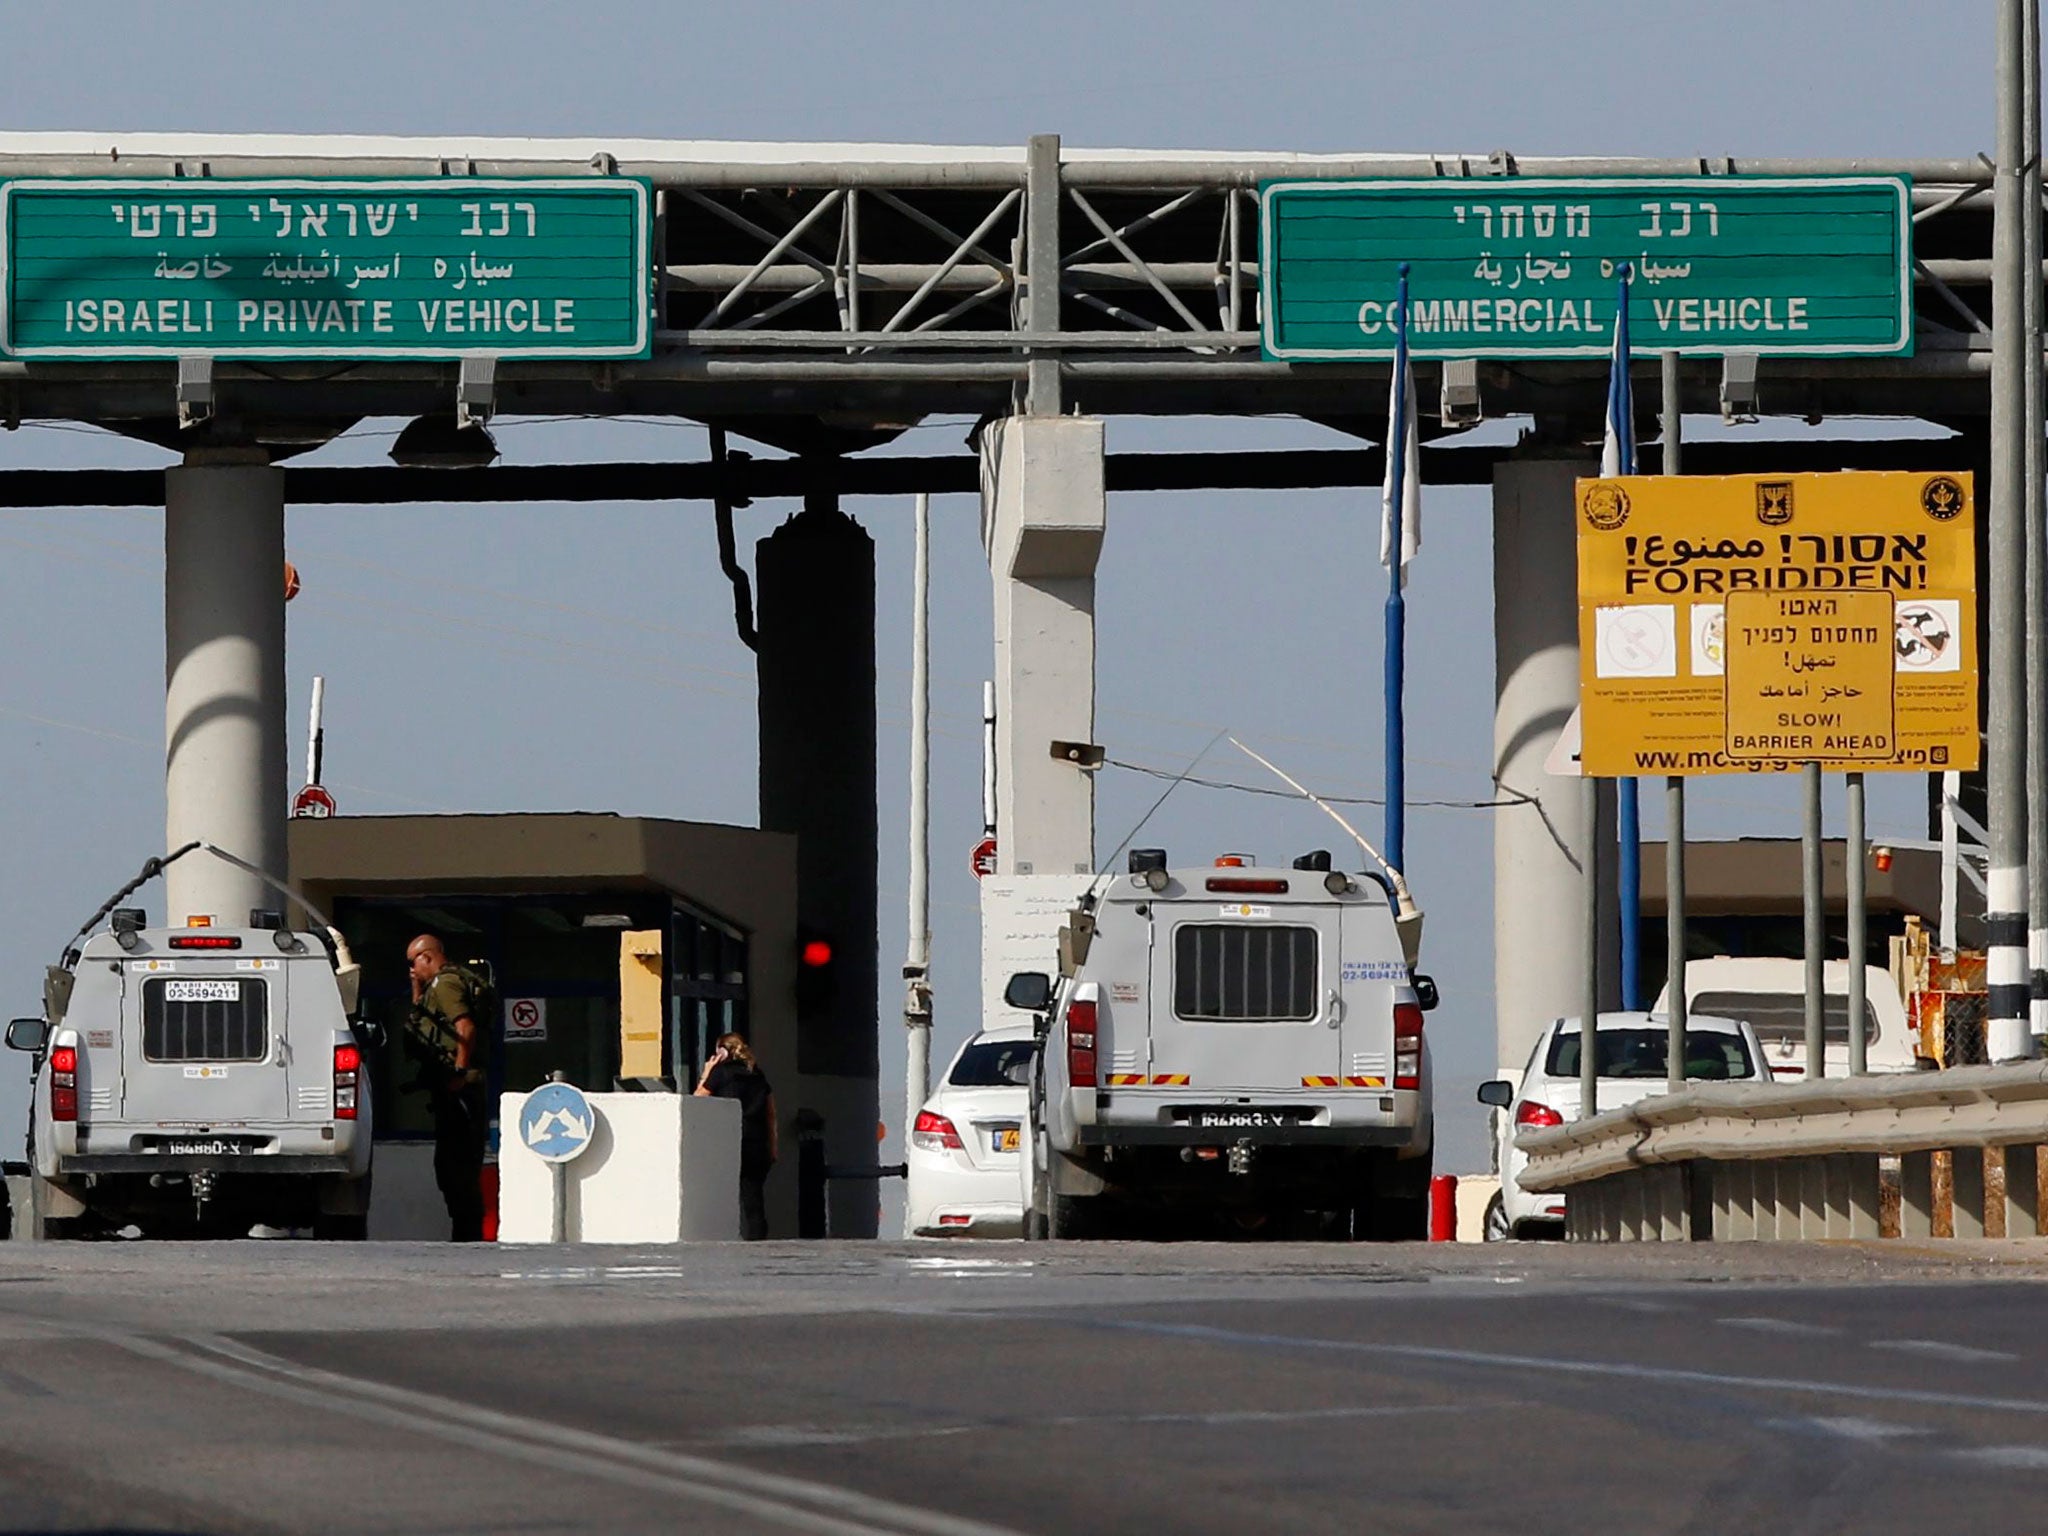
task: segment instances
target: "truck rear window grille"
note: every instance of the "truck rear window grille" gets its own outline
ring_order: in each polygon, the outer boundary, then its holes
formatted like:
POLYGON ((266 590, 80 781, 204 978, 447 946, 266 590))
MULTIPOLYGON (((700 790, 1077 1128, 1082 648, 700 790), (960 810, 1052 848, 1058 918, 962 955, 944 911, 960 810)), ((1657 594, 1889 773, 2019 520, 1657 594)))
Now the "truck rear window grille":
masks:
POLYGON ((1181 1019, 1204 1021, 1306 1021, 1318 1016, 1318 971, 1317 930, 1304 926, 1259 926, 1231 922, 1226 924, 1182 924, 1174 930, 1174 1012, 1181 1019))
POLYGON ((267 990, 265 982, 254 977, 204 978, 204 990, 216 994, 203 998, 179 998, 172 989, 197 992, 196 979, 153 977, 143 982, 143 1053, 145 1060, 211 1062, 260 1061, 268 1055, 267 990))

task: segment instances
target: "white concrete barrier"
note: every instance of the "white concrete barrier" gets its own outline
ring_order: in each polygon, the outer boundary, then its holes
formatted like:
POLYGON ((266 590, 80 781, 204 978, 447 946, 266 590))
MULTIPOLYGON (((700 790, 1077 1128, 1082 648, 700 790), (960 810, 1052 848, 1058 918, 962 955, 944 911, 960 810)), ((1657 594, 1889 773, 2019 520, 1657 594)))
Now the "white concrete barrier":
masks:
MULTIPOLYGON (((569 1242, 652 1243, 692 1240, 736 1240, 740 1235, 739 1203, 740 1111, 736 1101, 662 1093, 585 1095, 596 1119, 590 1146, 564 1167, 565 1237, 569 1242)), ((551 1240, 554 1184, 551 1166, 524 1146, 517 1133, 526 1094, 505 1094, 501 1100, 500 1202, 499 1243, 545 1243, 551 1240)))

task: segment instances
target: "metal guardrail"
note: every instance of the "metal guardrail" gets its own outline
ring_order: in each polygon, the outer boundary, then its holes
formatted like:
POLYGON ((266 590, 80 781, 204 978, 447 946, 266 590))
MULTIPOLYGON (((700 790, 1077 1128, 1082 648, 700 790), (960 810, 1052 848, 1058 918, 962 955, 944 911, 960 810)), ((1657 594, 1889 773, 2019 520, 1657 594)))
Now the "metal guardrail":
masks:
POLYGON ((1973 1238, 2000 1224, 2009 1237, 2039 1236, 2039 1148, 2048 1141, 2048 1062, 1769 1086, 1705 1085, 1517 1138, 1529 1161, 1519 1180, 1526 1189, 1569 1192, 1567 1230, 1574 1240, 1634 1241, 1876 1238, 1883 1234, 1883 1160, 1898 1159, 1898 1236, 1931 1238, 1946 1204, 1952 1235, 1973 1238))

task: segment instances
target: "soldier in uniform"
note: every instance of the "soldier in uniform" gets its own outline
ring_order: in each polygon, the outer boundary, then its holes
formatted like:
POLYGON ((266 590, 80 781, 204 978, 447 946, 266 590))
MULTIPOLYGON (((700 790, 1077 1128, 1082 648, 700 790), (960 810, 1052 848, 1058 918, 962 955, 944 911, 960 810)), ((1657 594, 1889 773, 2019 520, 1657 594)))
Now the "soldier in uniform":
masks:
POLYGON ((480 1181, 489 1121, 485 1069, 492 1021, 482 1017, 483 982, 472 972, 449 961, 439 937, 422 934, 407 947, 413 1001, 407 1024, 419 1053, 425 1057, 424 1083, 430 1094, 435 1133, 434 1174, 451 1218, 453 1242, 473 1242, 482 1240, 484 1205, 480 1181))

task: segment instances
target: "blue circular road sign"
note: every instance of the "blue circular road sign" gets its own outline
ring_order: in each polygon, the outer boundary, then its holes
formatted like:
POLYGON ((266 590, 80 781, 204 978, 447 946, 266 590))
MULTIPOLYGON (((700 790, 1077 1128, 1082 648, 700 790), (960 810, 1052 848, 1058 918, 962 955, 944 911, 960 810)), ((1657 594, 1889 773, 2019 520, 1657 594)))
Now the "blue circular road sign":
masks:
POLYGON ((519 1134, 522 1142, 533 1154, 550 1163, 565 1163, 582 1154, 592 1142, 596 1117, 582 1091, 566 1083, 547 1083, 533 1091, 524 1102, 519 1119, 519 1134))

